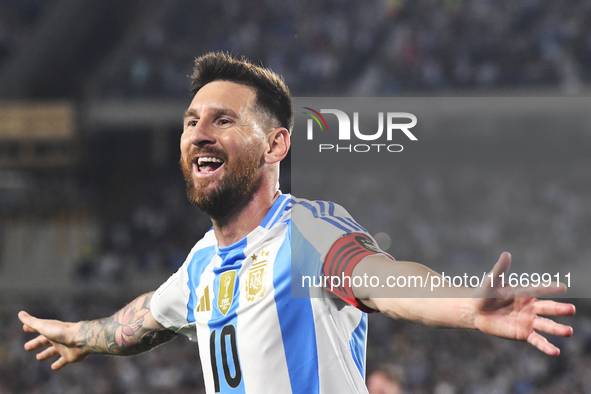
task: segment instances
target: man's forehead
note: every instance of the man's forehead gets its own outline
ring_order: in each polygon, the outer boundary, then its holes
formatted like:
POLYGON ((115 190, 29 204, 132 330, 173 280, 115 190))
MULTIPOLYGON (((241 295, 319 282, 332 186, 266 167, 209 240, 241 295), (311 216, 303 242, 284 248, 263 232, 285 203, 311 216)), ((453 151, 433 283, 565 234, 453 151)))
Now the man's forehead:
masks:
POLYGON ((218 112, 221 110, 228 110, 238 113, 246 109, 256 98, 256 93, 253 87, 228 81, 213 81, 203 86, 195 95, 186 113, 200 112, 208 110, 214 110, 218 112))

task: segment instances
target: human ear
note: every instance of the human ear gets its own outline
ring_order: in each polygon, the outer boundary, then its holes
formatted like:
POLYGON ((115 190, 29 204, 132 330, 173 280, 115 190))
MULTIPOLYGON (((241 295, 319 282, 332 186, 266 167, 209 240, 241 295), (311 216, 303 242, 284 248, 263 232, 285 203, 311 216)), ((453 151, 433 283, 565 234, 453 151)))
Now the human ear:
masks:
POLYGON ((264 159, 267 164, 271 164, 279 162, 286 156, 289 150, 290 146, 290 137, 289 132, 283 127, 274 129, 267 134, 267 138, 268 146, 265 155, 264 159))

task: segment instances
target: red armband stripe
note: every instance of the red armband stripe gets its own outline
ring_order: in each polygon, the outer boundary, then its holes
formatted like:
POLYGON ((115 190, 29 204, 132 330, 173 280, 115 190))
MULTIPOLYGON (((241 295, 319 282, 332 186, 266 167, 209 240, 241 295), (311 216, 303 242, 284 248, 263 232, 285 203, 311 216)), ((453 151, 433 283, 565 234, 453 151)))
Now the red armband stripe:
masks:
MULTIPOLYGON (((365 251, 360 248, 357 248, 353 251, 348 253, 348 258, 344 262, 344 263, 340 269, 334 271, 333 274, 334 276, 345 277, 351 277, 353 269, 360 260, 368 255, 373 254, 365 251), (348 269, 349 265, 352 261, 351 269, 348 269)), ((342 281, 338 289, 345 293, 349 293, 344 285, 346 284, 342 281)), ((341 259, 346 259, 347 255, 343 255, 341 259)), ((352 290, 351 293, 352 296, 352 290)))
MULTIPOLYGON (((339 266, 343 259, 346 255, 345 251, 350 248, 356 246, 355 242, 351 242, 344 245, 338 250, 334 254, 330 260, 329 267, 329 275, 333 275, 336 272, 338 272, 339 266)), ((326 262, 329 262, 329 256, 327 256, 326 262)))
POLYGON ((348 246, 347 250, 337 252, 333 258, 331 263, 329 267, 329 271, 331 275, 337 275, 342 272, 346 270, 346 267, 350 261, 356 254, 363 253, 363 249, 352 243, 346 246, 348 246))
POLYGON ((363 234, 348 234, 335 242, 325 259, 325 263, 323 267, 323 275, 330 277, 349 278, 349 280, 341 280, 340 285, 336 288, 332 289, 333 293, 344 299, 354 298, 352 287, 352 272, 359 261, 368 256, 373 254, 382 253, 374 244, 370 238, 363 234))

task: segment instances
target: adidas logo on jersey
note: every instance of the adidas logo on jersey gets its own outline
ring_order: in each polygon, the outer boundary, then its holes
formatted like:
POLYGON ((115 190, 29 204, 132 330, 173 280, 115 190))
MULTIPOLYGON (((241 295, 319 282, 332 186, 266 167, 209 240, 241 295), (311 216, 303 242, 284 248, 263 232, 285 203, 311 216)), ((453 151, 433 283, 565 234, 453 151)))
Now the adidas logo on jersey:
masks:
POLYGON ((209 292, 209 286, 207 286, 204 290, 204 295, 199 299, 199 303, 196 311, 199 312, 205 311, 209 311, 211 310, 211 306, 209 292))

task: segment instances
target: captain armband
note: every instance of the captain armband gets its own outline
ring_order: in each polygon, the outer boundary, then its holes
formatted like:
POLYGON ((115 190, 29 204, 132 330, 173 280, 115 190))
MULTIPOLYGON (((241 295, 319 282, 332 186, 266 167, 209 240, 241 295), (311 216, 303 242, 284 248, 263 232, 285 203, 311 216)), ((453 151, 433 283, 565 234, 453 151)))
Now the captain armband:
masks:
POLYGON ((327 285, 326 289, 352 305, 365 312, 371 313, 376 311, 364 305, 359 299, 355 298, 352 287, 353 280, 352 273, 357 264, 364 258, 368 256, 377 254, 382 255, 394 260, 391 256, 379 249, 372 239, 364 234, 352 233, 339 238, 332 246, 324 261, 322 272, 324 276, 330 279, 325 283, 335 283, 329 278, 339 278, 339 286, 333 287, 327 285))

